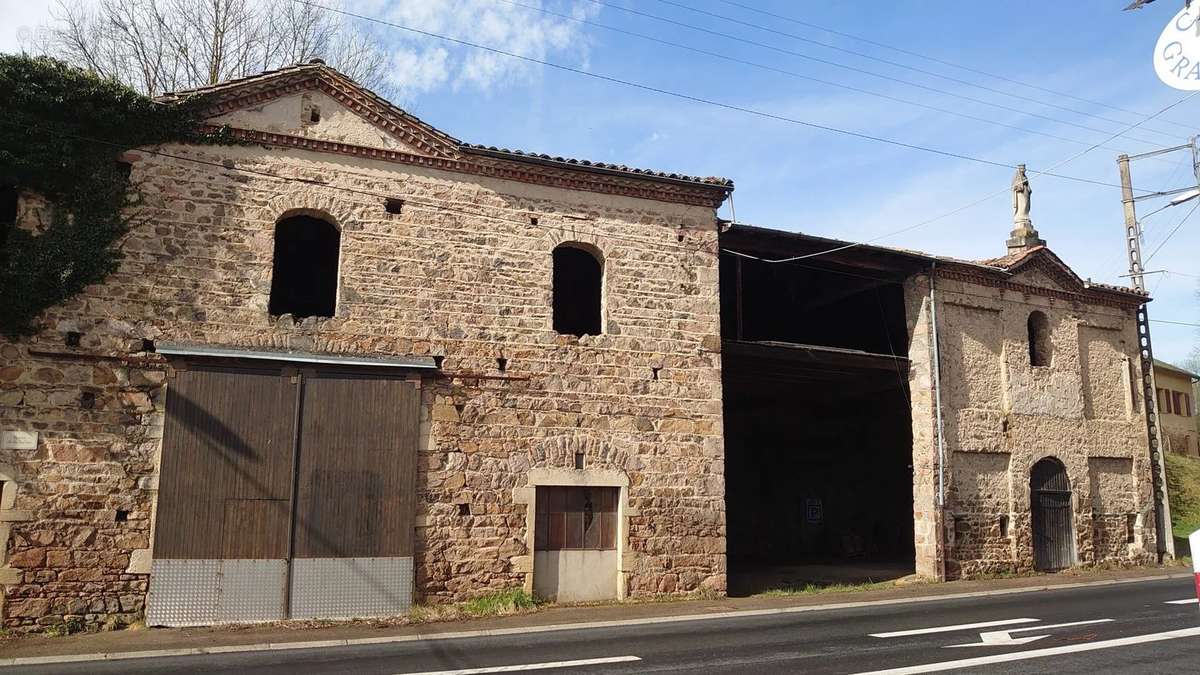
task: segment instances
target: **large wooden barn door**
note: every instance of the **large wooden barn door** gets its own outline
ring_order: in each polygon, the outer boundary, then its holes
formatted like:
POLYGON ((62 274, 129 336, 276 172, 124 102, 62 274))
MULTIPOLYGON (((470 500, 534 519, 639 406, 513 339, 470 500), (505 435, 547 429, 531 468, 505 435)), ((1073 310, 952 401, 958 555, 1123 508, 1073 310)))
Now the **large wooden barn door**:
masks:
POLYGON ((1031 472, 1031 507, 1034 565, 1037 570, 1055 570, 1067 568, 1074 564, 1074 534, 1070 483, 1064 466, 1056 459, 1046 458, 1036 463, 1031 472))
POLYGON ((411 602, 415 458, 419 403, 418 384, 393 376, 274 366, 255 368, 210 368, 188 364, 169 379, 147 620, 153 625, 200 625, 307 617, 374 616, 404 612, 411 602))
POLYGON ((305 378, 299 453, 298 496, 291 598, 293 618, 374 616, 396 614, 407 610, 411 602, 415 492, 416 429, 419 423, 419 395, 413 383, 401 380, 358 377, 351 375, 310 373, 305 378))

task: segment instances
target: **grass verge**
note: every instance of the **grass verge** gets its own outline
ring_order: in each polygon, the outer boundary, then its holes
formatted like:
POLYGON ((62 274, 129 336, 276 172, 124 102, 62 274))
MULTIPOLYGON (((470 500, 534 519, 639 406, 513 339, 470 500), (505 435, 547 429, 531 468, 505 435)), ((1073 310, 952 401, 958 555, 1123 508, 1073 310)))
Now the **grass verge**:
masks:
POLYGON ((782 587, 768 590, 755 594, 756 597, 789 597, 806 595, 846 593, 888 589, 896 587, 896 581, 874 582, 867 582, 857 583, 807 583, 802 585, 782 587))
POLYGON ((1192 553, 1187 544, 1187 536, 1200 528, 1200 459, 1165 453, 1166 463, 1167 485, 1173 533, 1178 557, 1190 557, 1192 553))

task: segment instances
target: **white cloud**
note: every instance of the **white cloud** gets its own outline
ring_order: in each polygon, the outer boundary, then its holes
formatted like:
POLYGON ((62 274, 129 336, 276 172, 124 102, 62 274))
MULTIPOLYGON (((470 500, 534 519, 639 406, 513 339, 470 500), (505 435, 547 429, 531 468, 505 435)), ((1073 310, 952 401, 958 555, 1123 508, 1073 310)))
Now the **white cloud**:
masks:
POLYGON ((449 77, 448 52, 444 48, 432 46, 422 48, 403 46, 396 46, 389 53, 388 76, 398 91, 400 98, 406 98, 414 94, 431 90, 444 85, 449 77))
MULTIPOLYGON (((597 5, 570 0, 565 2, 544 2, 540 0, 455 0, 356 0, 347 4, 350 11, 415 29, 473 43, 538 60, 555 60, 577 67, 585 67, 589 45, 583 24, 529 8, 542 8, 584 20, 600 11, 597 5)), ((470 88, 486 91, 509 84, 536 80, 539 65, 508 56, 376 24, 368 27, 378 35, 393 54, 394 71, 390 75, 393 85, 408 96, 434 90, 447 85, 455 89, 470 88)))

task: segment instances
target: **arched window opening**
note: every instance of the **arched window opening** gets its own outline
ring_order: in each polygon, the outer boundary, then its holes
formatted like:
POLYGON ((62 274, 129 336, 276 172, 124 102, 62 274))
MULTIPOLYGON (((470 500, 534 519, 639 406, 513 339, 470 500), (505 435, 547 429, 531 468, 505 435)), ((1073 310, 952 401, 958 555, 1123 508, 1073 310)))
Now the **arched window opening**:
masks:
POLYGON ((553 326, 556 332, 576 336, 601 334, 603 263, 597 254, 576 245, 563 244, 553 250, 553 326))
POLYGON ((1051 365, 1052 349, 1049 322, 1045 314, 1040 311, 1035 311, 1030 314, 1027 322, 1030 365, 1042 367, 1051 365))
POLYGON ((18 201, 18 191, 15 186, 5 185, 0 185, 0 226, 11 226, 17 221, 18 201))
POLYGON ((314 216, 300 215, 282 219, 276 224, 273 263, 273 270, 269 309, 271 315, 291 314, 296 318, 315 316, 332 317, 335 311, 340 241, 340 231, 332 224, 314 216))

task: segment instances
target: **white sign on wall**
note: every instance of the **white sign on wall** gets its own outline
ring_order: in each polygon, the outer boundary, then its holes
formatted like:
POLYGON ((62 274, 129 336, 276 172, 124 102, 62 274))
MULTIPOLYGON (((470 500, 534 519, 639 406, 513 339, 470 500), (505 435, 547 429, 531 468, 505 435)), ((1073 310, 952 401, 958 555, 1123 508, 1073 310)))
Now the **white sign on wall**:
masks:
POLYGON ((1155 48, 1154 63, 1156 73, 1163 82, 1174 88, 1184 90, 1200 90, 1200 1, 1179 12, 1164 29, 1155 48))
POLYGON ((38 436, 38 432, 34 431, 4 430, 0 432, 0 449, 33 450, 37 449, 38 436))

